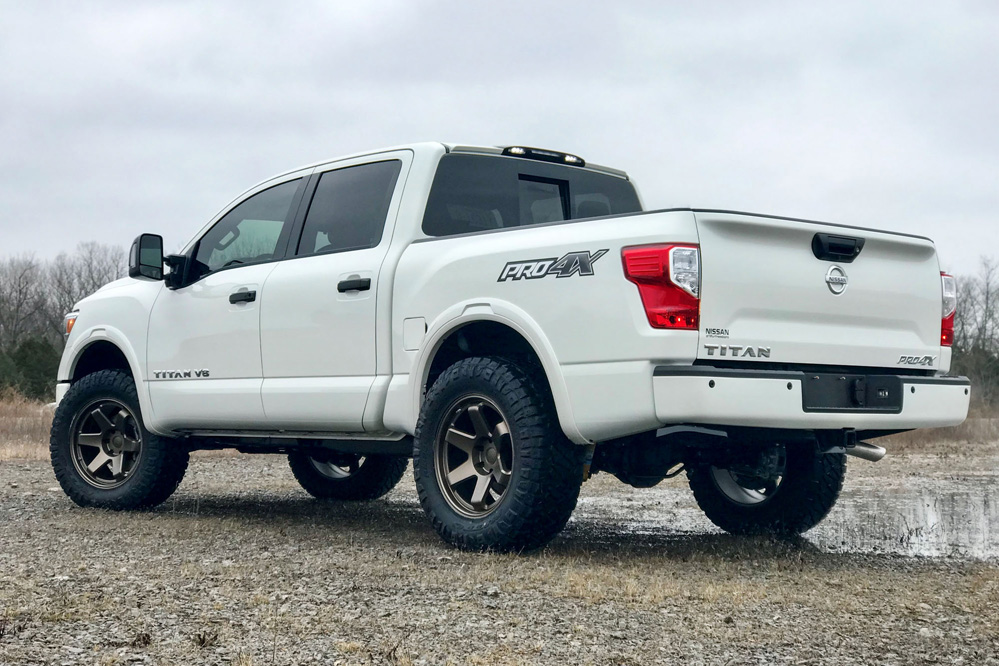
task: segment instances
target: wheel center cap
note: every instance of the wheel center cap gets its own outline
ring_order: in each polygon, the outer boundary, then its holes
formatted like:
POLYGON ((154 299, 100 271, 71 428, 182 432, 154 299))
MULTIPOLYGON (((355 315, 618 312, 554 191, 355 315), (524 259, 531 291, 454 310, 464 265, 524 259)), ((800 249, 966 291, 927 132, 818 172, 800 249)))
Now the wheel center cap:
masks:
POLYGON ((110 446, 115 450, 119 450, 123 447, 124 443, 124 439, 121 435, 117 434, 111 438, 110 442, 110 446))
POLYGON ((492 447, 490 447, 485 450, 485 458, 488 463, 492 464, 496 462, 498 458, 498 453, 496 449, 492 447))

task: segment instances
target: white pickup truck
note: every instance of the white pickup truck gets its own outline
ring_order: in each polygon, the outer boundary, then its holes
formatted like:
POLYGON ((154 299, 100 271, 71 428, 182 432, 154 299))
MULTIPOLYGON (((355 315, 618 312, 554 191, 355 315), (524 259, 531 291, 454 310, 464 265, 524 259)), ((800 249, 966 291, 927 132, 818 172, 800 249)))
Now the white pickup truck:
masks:
POLYGON ((77 504, 122 509, 152 506, 165 500, 181 482, 192 449, 232 447, 244 452, 285 453, 301 486, 318 498, 374 499, 394 487, 412 457, 420 503, 443 539, 463 549, 523 550, 542 546, 566 525, 585 477, 603 470, 636 487, 648 487, 684 469, 697 502, 713 522, 730 533, 803 532, 827 515, 842 487, 846 453, 876 461, 885 450, 864 440, 909 429, 959 424, 968 415, 968 379, 948 376, 956 299, 954 278, 941 273, 932 241, 913 235, 741 212, 689 208, 645 211, 627 174, 558 152, 520 146, 501 148, 425 143, 346 157, 282 174, 246 191, 209 222, 179 254, 163 257, 162 237, 143 233, 131 248, 130 275, 80 302, 67 317, 68 340, 59 370, 51 453, 56 476, 77 504))

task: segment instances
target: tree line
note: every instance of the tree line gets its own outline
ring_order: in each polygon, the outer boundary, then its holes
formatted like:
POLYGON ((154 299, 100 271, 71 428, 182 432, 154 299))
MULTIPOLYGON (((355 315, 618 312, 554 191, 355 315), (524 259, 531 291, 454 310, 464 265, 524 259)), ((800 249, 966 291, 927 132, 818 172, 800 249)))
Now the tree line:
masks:
POLYGON ((999 408, 999 263, 993 258, 982 258, 977 273, 973 275, 958 276, 958 303, 955 318, 955 329, 951 373, 968 376, 972 383, 973 402, 984 407, 999 408))
MULTIPOLYGON (((127 275, 127 255, 122 247, 91 242, 80 244, 73 253, 65 253, 45 262, 27 254, 0 259, 0 390, 13 389, 31 398, 46 400, 53 399, 56 373, 64 342, 64 317, 78 301, 106 284, 127 275)), ((999 265, 994 258, 983 258, 976 273, 958 277, 958 307, 955 319, 955 332, 951 373, 971 377, 976 404, 986 407, 999 407, 999 265)))
POLYGON ((21 255, 0 259, 0 392, 12 389, 30 398, 48 400, 53 398, 57 370, 65 339, 65 316, 77 302, 106 284, 127 275, 127 256, 121 247, 89 242, 80 244, 73 253, 62 253, 47 262, 30 255, 21 255))

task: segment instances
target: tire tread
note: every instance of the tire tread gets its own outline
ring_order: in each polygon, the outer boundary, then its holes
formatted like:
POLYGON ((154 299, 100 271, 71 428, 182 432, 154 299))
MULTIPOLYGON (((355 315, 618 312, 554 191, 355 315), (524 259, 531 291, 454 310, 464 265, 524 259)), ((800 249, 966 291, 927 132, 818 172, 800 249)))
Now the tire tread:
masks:
POLYGON ((378 499, 392 490, 403 477, 409 462, 408 458, 397 456, 373 455, 366 456, 358 472, 344 479, 331 479, 323 475, 312 465, 309 455, 305 452, 293 452, 288 455, 289 465, 294 476, 304 490, 317 499, 332 499, 348 501, 362 501, 378 499))
POLYGON ((101 370, 85 376, 72 385, 55 413, 50 432, 50 456, 57 481, 68 496, 79 506, 121 510, 144 509, 159 505, 171 496, 183 479, 189 462, 189 451, 175 440, 150 433, 141 422, 138 397, 134 381, 130 374, 119 370, 101 370), (125 485, 111 490, 102 490, 91 486, 79 476, 70 458, 69 443, 75 413, 72 407, 76 401, 88 400, 99 395, 105 395, 128 403, 140 421, 143 437, 142 456, 134 477, 125 485))
POLYGON ((414 472, 420 501, 433 526, 445 541, 464 550, 522 551, 535 549, 545 544, 565 526, 575 508, 582 479, 583 448, 568 441, 558 423, 545 380, 537 369, 528 369, 502 357, 470 357, 457 362, 444 371, 428 392, 417 428, 414 452, 414 472), (433 466, 434 442, 439 422, 430 415, 444 408, 447 394, 460 385, 469 386, 487 384, 484 393, 494 393, 507 404, 507 419, 516 423, 520 477, 504 499, 503 509, 479 521, 462 518, 448 508, 441 498, 433 466))
POLYGON ((785 479, 779 492, 765 503, 758 506, 741 506, 727 499, 715 483, 708 465, 693 466, 687 470, 688 483, 700 508, 715 525, 732 534, 760 534, 767 533, 789 535, 803 533, 821 522, 833 508, 842 490, 846 467, 845 454, 819 453, 813 447, 805 445, 788 450, 789 461, 793 458, 792 476, 785 479))

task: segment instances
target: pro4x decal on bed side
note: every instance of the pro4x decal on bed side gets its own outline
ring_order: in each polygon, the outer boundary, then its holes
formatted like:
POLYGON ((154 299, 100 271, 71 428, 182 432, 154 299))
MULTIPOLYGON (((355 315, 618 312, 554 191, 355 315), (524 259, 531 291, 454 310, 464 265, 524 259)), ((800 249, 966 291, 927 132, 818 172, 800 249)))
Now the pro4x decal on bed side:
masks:
POLYGON ((537 279, 553 275, 560 279, 575 275, 590 276, 594 274, 593 265, 598 259, 607 253, 608 249, 602 249, 594 252, 586 251, 569 252, 560 258, 548 258, 508 262, 503 268, 497 281, 501 282, 509 280, 537 279))

